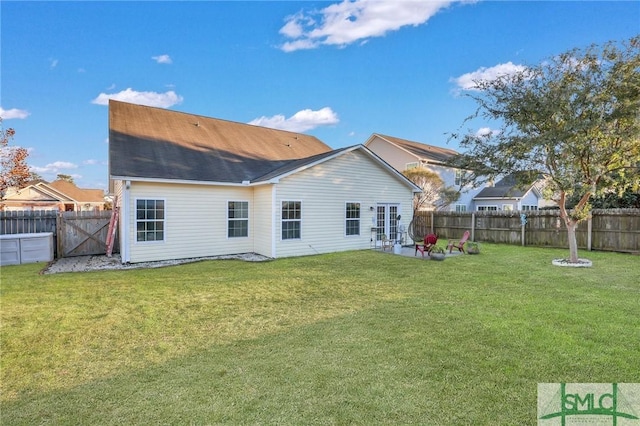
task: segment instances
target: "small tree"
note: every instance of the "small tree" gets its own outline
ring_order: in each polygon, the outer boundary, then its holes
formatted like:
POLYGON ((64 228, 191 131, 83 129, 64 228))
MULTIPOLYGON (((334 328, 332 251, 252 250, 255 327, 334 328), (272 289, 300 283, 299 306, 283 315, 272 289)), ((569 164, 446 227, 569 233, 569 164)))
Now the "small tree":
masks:
POLYGON ((430 207, 437 210, 446 208, 452 203, 456 201, 459 197, 458 191, 451 187, 445 187, 441 178, 434 172, 425 168, 420 167, 416 167, 403 172, 404 175, 420 188, 422 192, 416 195, 414 199, 414 212, 426 207, 430 207))
POLYGON ((24 148, 8 145, 13 139, 16 131, 12 128, 5 129, 2 125, 2 119, 0 116, 0 201, 4 200, 7 190, 12 187, 21 187, 29 180, 30 174, 29 168, 25 161, 28 156, 28 151, 24 148))
POLYGON ((610 42, 602 46, 593 45, 583 50, 575 49, 552 58, 537 66, 490 81, 477 81, 477 91, 468 94, 478 105, 477 111, 464 122, 479 118, 495 121, 500 130, 480 135, 452 135, 467 152, 452 161, 452 165, 476 171, 471 177, 476 181, 513 173, 521 183, 543 175, 547 183, 546 195, 559 204, 560 214, 568 233, 570 262, 578 263, 576 226, 590 215, 590 197, 612 190, 621 193, 630 187, 637 191, 640 184, 638 169, 640 160, 640 36, 622 43, 610 42), (578 200, 572 211, 567 208, 567 201, 571 196, 578 200))

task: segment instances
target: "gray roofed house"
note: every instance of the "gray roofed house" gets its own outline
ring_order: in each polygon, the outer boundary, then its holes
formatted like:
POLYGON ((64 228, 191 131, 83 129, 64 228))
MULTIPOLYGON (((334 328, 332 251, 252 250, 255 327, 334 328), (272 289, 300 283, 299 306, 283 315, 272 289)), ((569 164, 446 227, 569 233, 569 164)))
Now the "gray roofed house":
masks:
POLYGON ((162 109, 113 101, 109 103, 109 164, 110 186, 120 213, 119 227, 122 262, 133 262, 226 255, 253 252, 272 258, 371 248, 379 244, 383 234, 393 235, 412 219, 412 197, 420 189, 362 144, 334 150, 313 136, 162 109))
POLYGON ((537 210, 550 204, 543 199, 542 192, 542 181, 536 182, 526 185, 518 185, 513 176, 506 176, 493 186, 488 186, 482 189, 473 199, 477 210, 537 210))
POLYGON ((110 172, 112 176, 209 182, 236 183, 251 181, 291 162, 319 154, 330 152, 331 148, 315 137, 303 134, 267 128, 152 107, 136 105, 112 100, 109 105, 109 154, 110 172))

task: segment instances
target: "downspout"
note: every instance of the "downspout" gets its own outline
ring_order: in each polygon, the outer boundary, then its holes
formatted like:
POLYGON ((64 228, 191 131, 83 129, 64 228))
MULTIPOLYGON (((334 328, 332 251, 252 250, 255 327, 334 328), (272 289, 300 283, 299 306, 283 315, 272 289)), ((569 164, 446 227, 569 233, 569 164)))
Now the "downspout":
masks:
POLYGON ((130 263, 130 246, 129 248, 130 240, 129 230, 130 202, 130 191, 131 181, 128 180, 124 182, 122 191, 120 216, 121 230, 120 238, 121 237, 120 247, 121 251, 121 259, 122 263, 130 263))
POLYGON ((272 186, 272 212, 271 219, 272 217, 271 237, 271 250, 272 258, 277 258, 277 247, 276 240, 277 242, 276 227, 277 203, 277 184, 273 183, 272 186))

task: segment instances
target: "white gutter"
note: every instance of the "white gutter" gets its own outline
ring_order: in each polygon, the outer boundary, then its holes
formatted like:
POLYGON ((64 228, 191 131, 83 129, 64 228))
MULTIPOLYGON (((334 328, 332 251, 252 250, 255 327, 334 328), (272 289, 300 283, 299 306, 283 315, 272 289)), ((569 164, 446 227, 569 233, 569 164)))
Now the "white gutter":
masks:
POLYGON ((252 183, 246 179, 240 183, 230 182, 202 181, 188 180, 155 178, 146 178, 126 176, 111 176, 111 179, 121 180, 125 181, 125 180, 137 182, 163 183, 176 184, 202 185, 213 186, 222 186, 237 187, 256 186, 268 184, 271 182, 262 182, 252 183))

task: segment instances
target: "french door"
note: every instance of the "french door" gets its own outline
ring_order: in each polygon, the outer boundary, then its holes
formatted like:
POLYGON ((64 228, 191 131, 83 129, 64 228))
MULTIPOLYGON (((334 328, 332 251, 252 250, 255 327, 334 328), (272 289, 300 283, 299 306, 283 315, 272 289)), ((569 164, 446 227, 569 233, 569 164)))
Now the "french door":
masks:
POLYGON ((376 209, 376 218, 377 236, 376 240, 379 242, 383 239, 383 235, 386 235, 388 239, 395 241, 398 237, 398 225, 399 221, 397 220, 399 209, 399 204, 382 203, 378 203, 376 209))

